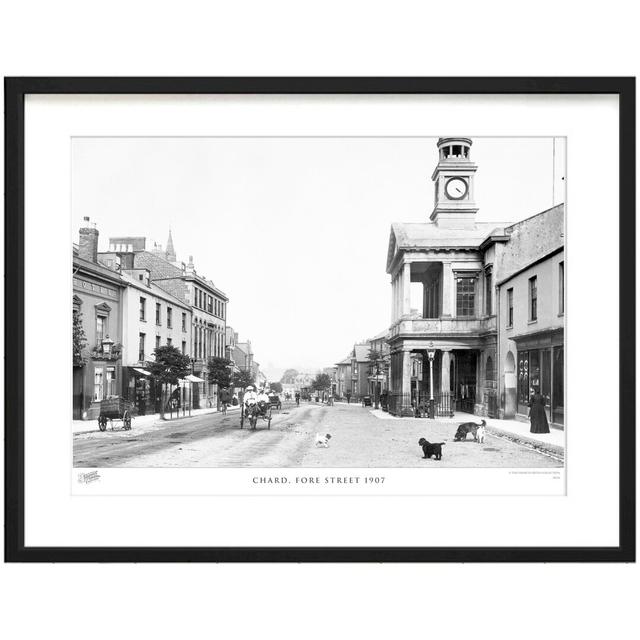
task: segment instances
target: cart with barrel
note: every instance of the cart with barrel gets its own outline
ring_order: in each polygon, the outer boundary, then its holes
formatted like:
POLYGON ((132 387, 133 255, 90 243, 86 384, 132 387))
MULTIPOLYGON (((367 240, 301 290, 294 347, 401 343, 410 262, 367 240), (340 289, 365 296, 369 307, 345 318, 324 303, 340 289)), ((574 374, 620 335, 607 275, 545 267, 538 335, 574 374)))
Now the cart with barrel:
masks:
POLYGON ((132 421, 131 408, 131 403, 121 397, 118 396, 105 399, 100 402, 100 413, 98 417, 98 424, 100 431, 105 431, 107 427, 107 422, 110 422, 112 431, 114 428, 114 420, 116 423, 120 422, 123 430, 130 430, 132 421))

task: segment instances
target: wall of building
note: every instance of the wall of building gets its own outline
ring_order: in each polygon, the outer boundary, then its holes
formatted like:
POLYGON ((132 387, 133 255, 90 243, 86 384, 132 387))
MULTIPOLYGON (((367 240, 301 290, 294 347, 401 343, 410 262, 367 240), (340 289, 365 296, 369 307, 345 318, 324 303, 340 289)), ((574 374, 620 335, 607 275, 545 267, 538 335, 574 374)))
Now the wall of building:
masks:
POLYGON ((500 316, 499 321, 499 349, 500 353, 499 384, 500 397, 505 417, 514 417, 517 412, 514 396, 517 385, 518 348, 514 338, 524 339, 528 336, 535 336, 564 330, 564 315, 561 311, 560 290, 560 263, 564 263, 564 251, 562 250, 554 255, 524 270, 500 286, 499 291, 500 316), (529 279, 534 276, 537 278, 537 321, 529 321, 529 279), (513 327, 508 327, 507 317, 508 311, 507 298, 509 289, 513 289, 513 327))

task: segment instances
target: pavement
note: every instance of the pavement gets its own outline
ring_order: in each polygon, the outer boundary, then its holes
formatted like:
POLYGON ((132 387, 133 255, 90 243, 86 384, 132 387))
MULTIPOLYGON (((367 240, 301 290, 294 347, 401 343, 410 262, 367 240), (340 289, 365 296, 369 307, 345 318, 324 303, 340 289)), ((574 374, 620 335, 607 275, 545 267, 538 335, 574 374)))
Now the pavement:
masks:
MULTIPOLYGON (((509 419, 496 419, 484 418, 466 413, 456 412, 453 418, 437 418, 437 421, 454 425, 471 421, 479 423, 482 419, 486 420, 488 431, 504 437, 510 437, 522 442, 527 442, 534 446, 542 446, 554 452, 564 452, 565 444, 565 430, 550 427, 550 433, 544 434, 530 433, 530 423, 509 419)), ((432 422, 430 418, 395 417, 379 409, 370 412, 378 419, 388 419, 401 421, 432 422)))
MULTIPOLYGON (((132 430, 148 430, 153 428, 159 424, 163 424, 169 421, 174 421, 180 419, 187 419, 191 417, 196 417, 217 412, 217 408, 208 408, 204 409, 192 409, 190 417, 188 411, 184 417, 181 411, 179 415, 174 412, 173 417, 167 412, 163 421, 159 413, 140 416, 136 416, 132 418, 132 430)), ((98 426, 97 419, 93 420, 72 420, 72 431, 73 435, 100 432, 98 426)), ((118 420, 113 423, 107 423, 107 430, 111 430, 113 425, 117 430, 122 426, 118 420)), ((228 412, 239 411, 239 406, 228 407, 228 412)))
POLYGON ((353 468, 426 467, 519 468, 562 467, 564 463, 562 452, 542 443, 537 445, 491 427, 483 444, 477 443, 469 436, 466 441, 455 442, 456 419, 398 419, 386 413, 380 415, 360 405, 302 403, 299 408, 293 405, 274 412, 270 430, 264 421, 259 421, 257 429, 240 428, 239 413, 203 415, 168 422, 158 421, 147 427, 135 424, 131 431, 90 432, 74 436, 74 467, 172 467, 353 468), (417 441, 423 437, 432 442, 444 442, 442 460, 425 459, 417 441), (315 440, 316 433, 332 435, 328 448, 316 447, 315 440))

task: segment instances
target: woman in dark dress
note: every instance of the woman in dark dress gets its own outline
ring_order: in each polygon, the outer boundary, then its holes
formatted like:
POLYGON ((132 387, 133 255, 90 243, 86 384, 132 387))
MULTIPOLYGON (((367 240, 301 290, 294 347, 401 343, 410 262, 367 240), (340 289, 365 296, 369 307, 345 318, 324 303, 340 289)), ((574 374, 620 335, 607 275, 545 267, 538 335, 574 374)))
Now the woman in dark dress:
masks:
POLYGON ((549 433, 550 431, 545 410, 545 401, 543 396, 536 389, 528 402, 530 409, 529 414, 531 426, 530 431, 532 433, 549 433))

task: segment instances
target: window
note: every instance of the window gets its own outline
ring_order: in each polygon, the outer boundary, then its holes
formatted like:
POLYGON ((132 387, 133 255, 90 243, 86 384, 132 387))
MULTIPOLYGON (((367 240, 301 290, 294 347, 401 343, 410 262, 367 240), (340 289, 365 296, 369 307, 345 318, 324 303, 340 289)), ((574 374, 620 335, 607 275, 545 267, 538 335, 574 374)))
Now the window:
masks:
POLYGON ((96 315, 96 343, 99 347, 106 334, 106 316, 96 315))
POLYGON ((171 346, 172 344, 172 340, 171 338, 167 338, 167 346, 171 346))
POLYGON ((559 263, 559 314, 564 314, 564 299, 565 295, 564 290, 564 261, 559 263))
POLYGON ((181 346, 182 354, 185 355, 186 355, 186 341, 182 341, 181 346))
POLYGON ((145 359, 145 334, 140 332, 139 337, 139 354, 138 361, 142 363, 145 359))
POLYGON ((182 313, 182 331, 185 332, 186 332, 186 321, 187 317, 186 313, 182 313))
POLYGON ((457 284, 456 313, 457 317, 473 317, 475 314, 475 277, 457 277, 457 284))
POLYGON ((103 399, 103 368, 96 368, 94 372, 94 391, 93 400, 98 401, 103 399))
POLYGON ((140 320, 142 321, 146 321, 146 300, 144 297, 140 297, 140 320))
POLYGON ((507 291, 507 328, 513 327, 513 288, 509 288, 507 291))
POLYGON ((116 385, 115 368, 109 366, 106 370, 106 397, 112 397, 116 395, 116 385))
POLYGON ((485 272, 485 309, 486 315, 492 315, 492 268, 487 268, 485 272))
POLYGON ((537 277, 535 276, 529 279, 529 321, 537 321, 537 277))
POLYGON ((161 304, 156 302, 155 321, 157 326, 161 326, 161 304))
POLYGON ((197 288, 194 288, 194 306, 197 306, 198 302, 198 295, 197 297, 198 292, 197 288))
POLYGON ((155 347, 156 349, 160 347, 161 345, 161 336, 157 335, 155 339, 155 347))
POLYGON ((210 296, 208 296, 208 309, 207 309, 209 313, 213 313, 213 298, 210 296))
POLYGON ((172 327, 172 309, 171 307, 167 307, 167 326, 170 330, 172 327))

